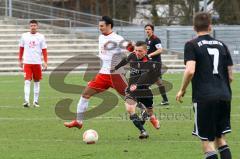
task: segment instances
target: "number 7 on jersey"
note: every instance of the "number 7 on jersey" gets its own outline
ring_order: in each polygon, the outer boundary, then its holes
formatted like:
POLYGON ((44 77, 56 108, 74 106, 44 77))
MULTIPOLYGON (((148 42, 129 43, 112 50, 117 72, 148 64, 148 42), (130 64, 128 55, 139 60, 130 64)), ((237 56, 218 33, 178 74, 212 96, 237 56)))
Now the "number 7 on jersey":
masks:
POLYGON ((213 69, 213 74, 218 74, 218 70, 219 58, 219 50, 216 48, 207 48, 209 55, 213 55, 214 56, 213 63, 214 68, 213 69))

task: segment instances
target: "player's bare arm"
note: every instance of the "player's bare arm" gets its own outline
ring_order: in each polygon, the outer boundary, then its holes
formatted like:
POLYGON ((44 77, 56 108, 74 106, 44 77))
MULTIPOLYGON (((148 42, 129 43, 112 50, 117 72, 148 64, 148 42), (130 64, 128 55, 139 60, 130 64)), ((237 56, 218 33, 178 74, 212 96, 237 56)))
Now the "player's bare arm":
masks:
POLYGON ((161 54, 163 50, 164 49, 160 48, 158 49, 154 52, 151 53, 147 56, 151 57, 161 54))
POLYGON ((195 71, 195 69, 196 61, 187 61, 186 63, 186 67, 183 78, 182 84, 180 89, 176 96, 176 101, 181 102, 182 102, 182 98, 184 95, 186 91, 186 89, 188 86, 194 75, 195 71))
POLYGON ((228 73, 230 84, 232 82, 234 78, 233 77, 233 70, 232 72, 233 66, 228 66, 228 73))

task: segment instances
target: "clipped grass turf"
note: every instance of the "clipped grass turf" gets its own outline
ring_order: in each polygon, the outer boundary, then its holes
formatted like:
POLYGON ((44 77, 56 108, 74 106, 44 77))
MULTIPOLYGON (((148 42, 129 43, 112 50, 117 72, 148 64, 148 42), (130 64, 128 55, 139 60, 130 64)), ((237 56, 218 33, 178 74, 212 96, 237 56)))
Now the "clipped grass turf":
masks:
MULTIPOLYGON (((138 140, 139 133, 128 118, 124 106, 123 100, 119 98, 117 107, 102 116, 85 121, 83 129, 68 129, 63 126, 64 121, 56 116, 55 111, 55 105, 60 99, 67 98, 74 99, 70 109, 75 112, 77 103, 79 99, 79 94, 69 94, 58 92, 50 87, 48 81, 48 75, 45 75, 41 83, 40 108, 35 108, 25 109, 22 107, 23 99, 23 78, 21 75, 11 76, 0 76, 0 159, 47 159, 109 159, 144 159, 148 158, 155 159, 202 159, 203 157, 199 140, 191 135, 194 121, 191 102, 190 89, 186 94, 183 105, 175 102, 175 96, 181 84, 182 74, 165 74, 164 79, 172 83, 174 88, 168 94, 171 104, 169 109, 165 109, 159 106, 155 106, 155 111, 161 123, 161 130, 155 130, 148 121, 146 127, 150 135, 149 140, 138 140), (95 129, 99 134, 99 140, 97 144, 93 145, 87 145, 82 142, 82 133, 88 129, 95 129)), ((231 148, 234 159, 240 158, 239 147, 240 149, 240 108, 240 74, 235 74, 235 80, 232 84, 233 91, 232 112, 232 128, 233 132, 228 136, 228 142, 231 148)), ((67 76, 66 83, 86 85, 81 75, 74 74, 67 76)), ((94 97, 90 102, 90 108, 99 104, 102 101, 94 97)), ((161 100, 161 96, 156 96, 153 102, 157 105, 161 100)))

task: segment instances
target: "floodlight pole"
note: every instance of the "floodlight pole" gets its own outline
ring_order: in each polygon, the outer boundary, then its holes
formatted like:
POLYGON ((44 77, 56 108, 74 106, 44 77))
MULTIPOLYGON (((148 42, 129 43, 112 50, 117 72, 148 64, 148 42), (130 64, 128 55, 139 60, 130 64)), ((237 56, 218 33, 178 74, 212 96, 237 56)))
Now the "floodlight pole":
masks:
POLYGON ((5 16, 8 16, 8 0, 5 0, 5 16))
POLYGON ((8 16, 11 17, 12 17, 12 0, 7 1, 9 2, 9 6, 8 4, 9 10, 8 9, 9 13, 8 16))

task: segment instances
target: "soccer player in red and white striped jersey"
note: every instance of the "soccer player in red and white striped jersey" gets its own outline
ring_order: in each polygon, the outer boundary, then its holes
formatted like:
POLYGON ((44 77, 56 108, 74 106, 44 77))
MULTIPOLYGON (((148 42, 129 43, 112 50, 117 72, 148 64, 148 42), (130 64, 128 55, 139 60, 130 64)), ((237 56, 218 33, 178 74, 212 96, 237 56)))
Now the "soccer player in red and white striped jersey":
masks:
POLYGON ((33 78, 34 82, 34 95, 33 106, 38 107, 39 107, 38 98, 39 98, 40 86, 40 81, 42 78, 42 54, 43 56, 43 70, 47 70, 47 60, 48 62, 47 53, 47 47, 45 38, 43 34, 38 33, 38 22, 35 20, 31 20, 29 23, 30 28, 30 32, 23 33, 20 40, 19 45, 19 66, 23 69, 25 81, 24 86, 24 94, 25 94, 24 98, 25 100, 23 104, 24 107, 28 107, 31 105, 29 104, 30 92, 31 81, 33 78))

